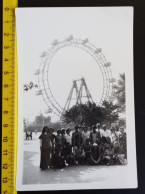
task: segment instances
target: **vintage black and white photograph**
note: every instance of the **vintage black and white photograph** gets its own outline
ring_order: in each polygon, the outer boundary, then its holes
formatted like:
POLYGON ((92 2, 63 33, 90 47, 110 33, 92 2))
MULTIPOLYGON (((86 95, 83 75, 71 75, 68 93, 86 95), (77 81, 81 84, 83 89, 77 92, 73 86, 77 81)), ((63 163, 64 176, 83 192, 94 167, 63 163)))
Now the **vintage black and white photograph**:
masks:
POLYGON ((34 190, 57 190, 80 189, 102 189, 125 188, 137 188, 137 182, 136 155, 135 140, 134 97, 133 64, 133 7, 68 7, 66 8, 16 8, 16 20, 18 63, 18 140, 17 163, 17 180, 16 189, 21 191, 34 190))

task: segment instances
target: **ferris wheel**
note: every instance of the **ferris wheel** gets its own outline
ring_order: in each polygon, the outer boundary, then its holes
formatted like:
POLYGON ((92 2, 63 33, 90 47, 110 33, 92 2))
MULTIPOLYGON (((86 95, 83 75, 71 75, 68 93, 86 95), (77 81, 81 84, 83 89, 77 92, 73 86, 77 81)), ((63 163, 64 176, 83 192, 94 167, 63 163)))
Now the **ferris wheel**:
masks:
POLYGON ((52 41, 50 49, 46 52, 44 51, 41 55, 42 61, 41 59, 40 68, 36 71, 35 75, 38 75, 39 91, 37 91, 36 95, 42 95, 42 97, 46 104, 49 110, 56 114, 57 116, 61 117, 62 113, 65 111, 63 107, 59 104, 53 95, 50 87, 49 80, 49 76, 48 74, 50 65, 53 58, 57 52, 61 49, 65 47, 75 47, 79 48, 83 50, 87 53, 95 60, 96 64, 99 68, 103 79, 103 91, 100 100, 97 104, 100 105, 103 101, 108 99, 112 94, 113 90, 113 84, 115 80, 112 76, 111 67, 111 63, 107 61, 106 57, 102 54, 102 50, 101 48, 97 48, 95 45, 91 44, 87 38, 82 40, 83 39, 76 39, 71 35, 64 40, 60 41, 56 39, 52 41))

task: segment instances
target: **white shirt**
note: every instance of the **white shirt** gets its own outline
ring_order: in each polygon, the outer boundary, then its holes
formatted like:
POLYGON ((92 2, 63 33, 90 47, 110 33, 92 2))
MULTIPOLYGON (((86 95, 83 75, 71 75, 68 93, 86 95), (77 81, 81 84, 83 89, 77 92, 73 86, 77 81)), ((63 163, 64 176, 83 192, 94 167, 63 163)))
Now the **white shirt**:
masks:
POLYGON ((72 135, 71 134, 67 135, 69 134, 65 134, 65 136, 66 142, 70 143, 71 146, 72 143, 72 135))
POLYGON ((105 132, 105 130, 101 130, 101 137, 109 137, 110 139, 111 133, 110 135, 110 130, 106 130, 105 132))

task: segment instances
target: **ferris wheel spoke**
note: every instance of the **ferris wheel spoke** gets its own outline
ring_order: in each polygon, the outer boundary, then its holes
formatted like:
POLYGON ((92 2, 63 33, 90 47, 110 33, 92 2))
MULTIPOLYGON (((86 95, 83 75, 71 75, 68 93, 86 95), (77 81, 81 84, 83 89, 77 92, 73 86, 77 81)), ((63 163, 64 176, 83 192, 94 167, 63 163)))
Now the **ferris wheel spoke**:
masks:
POLYGON ((47 106, 51 108, 54 113, 59 116, 64 112, 65 108, 61 107, 59 103, 56 100, 52 93, 49 83, 49 75, 48 73, 50 64, 53 58, 57 52, 61 49, 65 47, 76 47, 82 49, 90 55, 96 62, 99 68, 102 75, 103 87, 103 89, 99 104, 101 104, 111 93, 113 89, 113 83, 111 83, 112 77, 111 67, 110 69, 111 63, 107 62, 106 57, 102 54, 102 50, 101 48, 97 48, 92 44, 91 44, 87 38, 83 40, 79 39, 74 39, 75 38, 71 35, 64 40, 60 41, 56 39, 52 42, 52 46, 51 47, 47 52, 43 52, 41 56, 42 58, 39 69, 38 77, 38 81, 40 89, 41 91, 42 89, 42 95, 43 99, 47 105, 47 106))

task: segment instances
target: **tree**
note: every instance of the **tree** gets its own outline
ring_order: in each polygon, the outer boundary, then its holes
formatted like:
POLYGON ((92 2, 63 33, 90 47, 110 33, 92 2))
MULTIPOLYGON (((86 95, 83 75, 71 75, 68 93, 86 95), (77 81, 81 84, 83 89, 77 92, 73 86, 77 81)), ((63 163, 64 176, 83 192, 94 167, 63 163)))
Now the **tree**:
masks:
POLYGON ((75 105, 63 114, 63 122, 67 123, 72 123, 76 124, 83 125, 91 126, 96 124, 97 123, 101 123, 105 121, 107 121, 111 126, 111 123, 116 121, 118 118, 118 111, 119 105, 113 104, 112 102, 104 101, 102 105, 103 106, 98 106, 94 103, 90 103, 82 104, 75 105))
POLYGON ((73 123, 75 124, 91 126, 97 123, 97 122, 101 122, 103 117, 102 111, 100 106, 98 106, 94 103, 89 103, 91 102, 84 104, 79 104, 75 105, 67 111, 64 113, 63 118, 63 122, 69 123, 73 123))
POLYGON ((42 118, 44 118, 42 114, 39 115, 35 117, 35 121, 34 122, 36 126, 42 126, 44 122, 44 119, 42 118))
POLYGON ((35 117, 35 121, 34 122, 36 126, 41 126, 44 125, 42 126, 49 124, 50 120, 51 122, 51 117, 49 116, 45 117, 41 114, 35 117))
POLYGON ((44 124, 46 125, 50 123, 51 119, 51 117, 49 116, 45 117, 44 118, 44 124))
POLYGON ((121 73, 123 74, 120 74, 120 77, 117 83, 118 84, 116 84, 113 86, 114 90, 114 96, 117 100, 117 101, 120 106, 119 110, 120 112, 124 112, 126 107, 125 106, 125 73, 121 73))
POLYGON ((122 118, 120 119, 119 119, 118 123, 119 127, 123 127, 126 128, 126 119, 122 118))
POLYGON ((112 103, 114 102, 103 101, 102 106, 103 116, 103 120, 107 121, 110 125, 111 127, 111 123, 116 122, 114 121, 118 120, 119 115, 118 114, 118 110, 120 107, 119 105, 115 104, 112 103))

